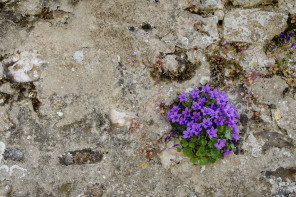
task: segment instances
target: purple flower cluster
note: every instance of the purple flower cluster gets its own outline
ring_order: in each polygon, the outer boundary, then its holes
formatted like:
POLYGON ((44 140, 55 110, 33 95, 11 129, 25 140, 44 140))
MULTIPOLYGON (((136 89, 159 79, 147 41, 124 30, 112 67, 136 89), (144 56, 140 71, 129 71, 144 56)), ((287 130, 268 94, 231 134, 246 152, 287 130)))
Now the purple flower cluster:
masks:
MULTIPOLYGON (((202 136, 211 138, 218 138, 217 132, 217 128, 219 125, 224 126, 228 126, 232 128, 231 133, 233 139, 239 140, 239 130, 237 125, 237 119, 239 115, 233 104, 228 104, 229 98, 224 91, 219 91, 213 88, 207 84, 200 89, 198 88, 193 89, 188 95, 184 92, 177 97, 181 100, 179 105, 174 105, 168 113, 167 119, 173 123, 183 126, 182 128, 183 138, 189 138, 195 136, 202 136)), ((229 143, 224 139, 217 139, 217 142, 214 146, 218 148, 218 150, 226 146, 225 143, 229 143)), ((224 156, 229 154, 232 152, 224 149, 224 156)))

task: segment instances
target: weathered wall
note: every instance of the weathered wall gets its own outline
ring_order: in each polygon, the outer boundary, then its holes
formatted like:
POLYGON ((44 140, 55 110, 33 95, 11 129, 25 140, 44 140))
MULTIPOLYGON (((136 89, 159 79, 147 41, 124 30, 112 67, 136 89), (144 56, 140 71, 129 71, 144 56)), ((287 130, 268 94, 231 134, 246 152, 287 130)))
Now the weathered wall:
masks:
POLYGON ((208 0, 194 1, 201 9, 197 15, 185 10, 191 1, 181 0, 60 0, 50 1, 28 0, 0 0, 0 196, 9 196, 14 189, 14 197, 37 196, 189 196, 288 196, 296 193, 295 176, 296 105, 295 92, 281 76, 274 76, 256 81, 249 87, 244 86, 242 81, 229 82, 233 89, 223 86, 240 112, 241 137, 236 153, 205 167, 194 165, 188 159, 171 148, 172 142, 165 144, 164 139, 170 130, 170 125, 159 107, 161 99, 167 107, 171 104, 178 93, 215 80, 208 56, 214 51, 219 42, 247 42, 252 46, 241 54, 229 53, 227 57, 238 61, 246 71, 252 72, 254 61, 264 67, 276 62, 276 55, 266 53, 265 46, 276 35, 287 28, 288 14, 296 14, 296 3, 290 0, 272 1, 263 0, 233 1, 208 0), (152 64, 161 52, 165 58, 165 69, 173 71, 178 67, 178 58, 197 67, 182 73, 182 79, 159 81, 150 74, 152 64), (249 105, 243 95, 251 90, 260 96, 257 104, 249 105), (149 147, 154 150, 150 160, 139 153, 144 144, 150 144, 145 149, 149 154, 149 147), (253 116, 255 112, 262 115, 257 119, 253 116))

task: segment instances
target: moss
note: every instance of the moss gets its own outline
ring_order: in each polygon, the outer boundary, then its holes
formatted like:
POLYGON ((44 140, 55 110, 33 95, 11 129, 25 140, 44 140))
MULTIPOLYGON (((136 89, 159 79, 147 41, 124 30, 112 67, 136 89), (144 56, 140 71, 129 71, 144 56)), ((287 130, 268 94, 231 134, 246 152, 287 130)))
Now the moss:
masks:
POLYGON ((193 4, 192 4, 186 8, 185 9, 185 10, 191 12, 189 13, 200 15, 204 17, 208 17, 213 15, 215 11, 215 9, 204 9, 200 8, 197 6, 193 4))
POLYGON ((65 183, 61 185, 58 189, 59 193, 64 196, 69 197, 72 190, 72 183, 65 183))
POLYGON ((11 88, 15 89, 17 93, 15 98, 13 95, 10 95, 2 92, 0 92, 0 99, 3 99, 3 103, 0 103, 0 106, 13 101, 11 100, 14 99, 16 100, 14 101, 20 101, 26 99, 27 99, 31 100, 34 111, 37 112, 39 111, 39 107, 41 106, 41 102, 38 100, 37 95, 37 91, 35 86, 33 82, 23 83, 13 83, 11 82, 7 79, 4 78, 0 80, 0 86, 5 83, 10 83, 11 88))
MULTIPOLYGON (((163 81, 176 81, 181 82, 186 80, 190 80, 195 74, 195 71, 200 67, 201 63, 200 61, 197 63, 193 63, 188 60, 187 61, 187 56, 185 59, 179 58, 178 61, 178 65, 177 70, 173 71, 168 70, 164 68, 164 55, 160 55, 157 61, 152 66, 152 68, 150 72, 150 75, 153 79, 163 81)), ((173 54, 179 55, 179 51, 173 54)))
POLYGON ((104 155, 100 152, 91 150, 92 149, 85 149, 81 150, 71 151, 59 157, 59 162, 62 164, 68 166, 66 165, 79 164, 77 165, 85 164, 89 164, 96 163, 102 160, 103 156, 104 155))
POLYGON ((53 12, 48 9, 50 8, 46 7, 43 7, 40 14, 36 16, 42 19, 53 19, 54 17, 53 16, 53 12))
POLYGON ((242 7, 246 9, 251 9, 260 8, 261 11, 270 11, 274 9, 276 7, 278 7, 278 0, 274 0, 266 1, 262 3, 251 6, 243 6, 235 5, 233 4, 233 0, 228 0, 224 5, 224 7, 227 7, 228 9, 233 8, 238 8, 242 7))

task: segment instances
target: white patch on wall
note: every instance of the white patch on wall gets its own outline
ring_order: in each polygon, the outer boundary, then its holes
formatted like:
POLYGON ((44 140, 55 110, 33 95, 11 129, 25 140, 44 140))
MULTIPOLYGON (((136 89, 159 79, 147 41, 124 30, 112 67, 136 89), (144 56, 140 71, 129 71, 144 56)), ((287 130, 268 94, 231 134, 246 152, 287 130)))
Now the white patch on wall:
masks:
POLYGON ((5 63, 3 64, 4 70, 4 76, 8 79, 14 82, 30 82, 35 81, 39 79, 41 74, 41 66, 45 65, 45 61, 41 59, 41 56, 35 51, 22 51, 24 52, 14 54, 14 55, 3 61, 5 63))
POLYGON ((81 64, 83 63, 84 57, 83 51, 77 51, 75 52, 73 57, 75 61, 81 64))
POLYGON ((20 179, 24 177, 25 177, 26 173, 25 173, 27 170, 17 165, 14 165, 10 167, 6 165, 2 165, 1 167, 0 165, 0 181, 2 181, 2 180, 11 178, 13 176, 20 179))

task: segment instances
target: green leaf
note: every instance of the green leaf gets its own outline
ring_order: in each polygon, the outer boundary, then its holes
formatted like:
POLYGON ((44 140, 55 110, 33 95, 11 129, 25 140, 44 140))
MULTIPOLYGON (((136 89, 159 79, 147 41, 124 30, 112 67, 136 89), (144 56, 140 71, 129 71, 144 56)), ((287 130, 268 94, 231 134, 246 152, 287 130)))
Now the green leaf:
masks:
POLYGON ((226 139, 232 140, 232 136, 231 133, 232 127, 226 126, 225 129, 225 134, 224 135, 226 139))
POLYGON ((189 147, 194 148, 195 148, 195 143, 193 142, 189 142, 189 147))
POLYGON ((192 142, 197 142, 197 137, 191 137, 190 140, 192 142))
POLYGON ((207 144, 207 141, 204 139, 201 140, 201 145, 204 146, 207 144))
POLYGON ((216 147, 215 149, 211 149, 211 154, 213 159, 216 159, 219 155, 219 151, 216 147))
POLYGON ((230 132, 226 132, 228 133, 225 133, 225 138, 231 140, 232 140, 232 136, 230 132))
POLYGON ((197 163, 199 161, 198 158, 194 157, 196 158, 192 158, 189 160, 193 163, 197 163))
POLYGON ((215 163, 216 161, 216 159, 210 159, 209 163, 210 162, 211 163, 215 163))
POLYGON ((181 152, 181 148, 179 147, 177 147, 177 152, 181 152))
POLYGON ((187 140, 183 139, 180 141, 180 142, 183 147, 187 147, 188 145, 188 144, 187 140))
POLYGON ((225 128, 225 132, 230 132, 232 129, 232 127, 226 126, 225 128))
POLYGON ((203 157, 200 159, 200 165, 206 165, 207 161, 207 159, 203 157))
POLYGON ((286 55, 289 59, 291 56, 291 54, 287 53, 286 55))
POLYGON ((208 147, 216 149, 217 148, 213 145, 217 143, 217 138, 212 138, 208 143, 208 147))
POLYGON ((204 146, 201 146, 198 150, 199 157, 200 156, 205 156, 207 153, 204 146))
POLYGON ((183 150, 184 154, 188 155, 188 153, 189 155, 192 151, 190 147, 185 147, 183 150))
POLYGON ((220 125, 217 127, 218 132, 222 132, 224 128, 222 127, 224 126, 220 125))
POLYGON ((230 144, 230 146, 232 149, 232 151, 235 147, 234 144, 230 144))

